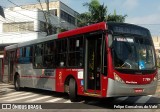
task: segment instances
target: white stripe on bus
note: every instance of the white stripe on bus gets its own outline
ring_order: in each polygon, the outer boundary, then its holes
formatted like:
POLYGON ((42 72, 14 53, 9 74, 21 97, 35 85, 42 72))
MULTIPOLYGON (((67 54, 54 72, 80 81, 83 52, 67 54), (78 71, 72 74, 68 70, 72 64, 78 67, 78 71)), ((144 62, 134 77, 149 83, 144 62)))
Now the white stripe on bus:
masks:
POLYGON ((25 101, 26 102, 33 102, 44 99, 51 97, 52 96, 43 96, 45 97, 41 97, 29 100, 25 101))
POLYGON ((19 94, 11 96, 8 95, 8 96, 0 98, 0 100, 3 99, 13 98, 16 97, 23 96, 31 94, 32 93, 25 93, 23 94, 19 94))
POLYGON ((61 98, 56 98, 51 100, 45 101, 48 102, 55 102, 63 99, 61 98))
POLYGON ((17 98, 12 99, 8 100, 4 100, 10 102, 20 100, 29 98, 37 96, 38 95, 30 95, 28 96, 17 98))

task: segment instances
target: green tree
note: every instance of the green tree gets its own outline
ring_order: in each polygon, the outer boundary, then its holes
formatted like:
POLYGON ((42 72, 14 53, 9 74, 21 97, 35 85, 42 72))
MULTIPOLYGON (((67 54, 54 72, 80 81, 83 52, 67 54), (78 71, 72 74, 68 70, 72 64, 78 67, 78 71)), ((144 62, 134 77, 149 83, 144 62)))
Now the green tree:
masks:
POLYGON ((123 22, 121 23, 125 22, 125 17, 126 19, 127 15, 121 16, 123 15, 118 15, 116 14, 116 10, 114 10, 114 14, 111 15, 110 13, 107 17, 107 21, 118 22, 123 22))
POLYGON ((115 12, 112 16, 111 14, 107 15, 107 6, 106 6, 103 4, 101 5, 98 0, 91 0, 91 2, 87 3, 85 3, 82 5, 88 8, 88 12, 83 13, 78 16, 79 20, 78 21, 78 25, 79 27, 88 25, 94 23, 96 23, 104 21, 109 21, 120 22, 124 22, 125 20, 126 15, 124 16, 115 14, 117 13, 115 12))
POLYGON ((83 6, 87 7, 89 12, 87 13, 88 17, 87 20, 88 18, 88 23, 91 24, 91 23, 95 23, 99 22, 104 21, 106 20, 107 12, 107 6, 105 6, 103 5, 105 4, 101 5, 98 0, 91 0, 91 2, 89 3, 84 3, 83 6))
POLYGON ((3 8, 0 6, 0 17, 1 15, 4 19, 5 17, 5 16, 3 8))
POLYGON ((79 15, 78 16, 79 20, 78 18, 78 26, 80 27, 88 25, 90 20, 90 14, 88 12, 84 12, 86 13, 83 13, 79 15))

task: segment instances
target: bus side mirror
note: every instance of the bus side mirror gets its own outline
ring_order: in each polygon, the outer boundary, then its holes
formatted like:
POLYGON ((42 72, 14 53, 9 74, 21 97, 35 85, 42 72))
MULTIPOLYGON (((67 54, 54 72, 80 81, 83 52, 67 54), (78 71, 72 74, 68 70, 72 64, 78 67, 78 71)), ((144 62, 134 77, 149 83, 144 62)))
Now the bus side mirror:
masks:
POLYGON ((113 42, 113 38, 111 34, 108 34, 108 46, 111 47, 113 42))

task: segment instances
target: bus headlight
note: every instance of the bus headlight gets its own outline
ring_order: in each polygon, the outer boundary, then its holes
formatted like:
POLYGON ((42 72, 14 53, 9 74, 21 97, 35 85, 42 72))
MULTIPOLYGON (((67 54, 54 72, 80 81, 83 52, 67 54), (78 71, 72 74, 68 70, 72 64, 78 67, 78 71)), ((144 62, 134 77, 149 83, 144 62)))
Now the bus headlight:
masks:
POLYGON ((124 82, 115 72, 114 74, 114 79, 119 82, 124 83, 124 82))
POLYGON ((158 77, 157 79, 157 74, 153 79, 153 81, 157 81, 158 77))
POLYGON ((155 76, 151 82, 152 83, 153 83, 158 80, 158 78, 156 74, 155 76))

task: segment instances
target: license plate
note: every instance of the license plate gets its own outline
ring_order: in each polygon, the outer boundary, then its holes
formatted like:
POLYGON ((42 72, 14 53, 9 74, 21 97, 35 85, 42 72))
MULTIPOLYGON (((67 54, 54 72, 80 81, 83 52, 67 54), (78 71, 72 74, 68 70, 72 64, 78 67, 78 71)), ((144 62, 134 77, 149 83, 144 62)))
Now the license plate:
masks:
POLYGON ((134 89, 135 94, 136 93, 140 93, 144 92, 144 89, 138 88, 139 89, 134 89))

